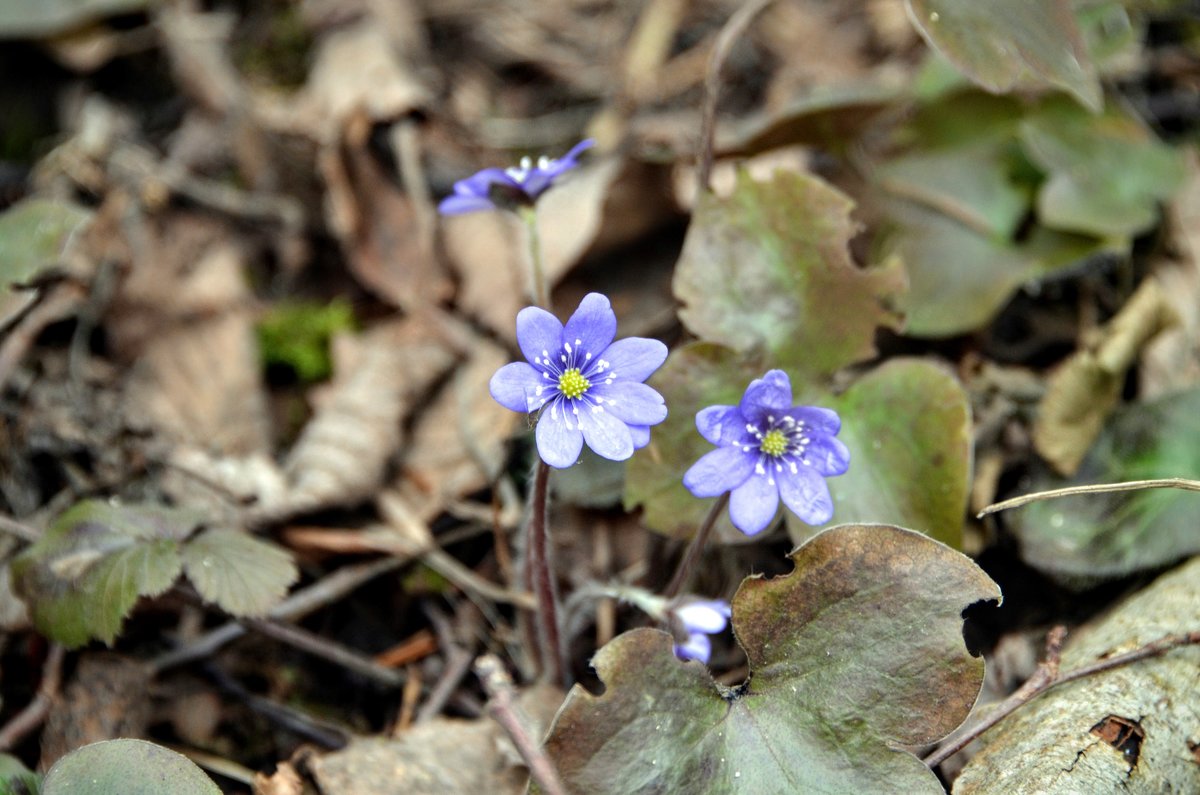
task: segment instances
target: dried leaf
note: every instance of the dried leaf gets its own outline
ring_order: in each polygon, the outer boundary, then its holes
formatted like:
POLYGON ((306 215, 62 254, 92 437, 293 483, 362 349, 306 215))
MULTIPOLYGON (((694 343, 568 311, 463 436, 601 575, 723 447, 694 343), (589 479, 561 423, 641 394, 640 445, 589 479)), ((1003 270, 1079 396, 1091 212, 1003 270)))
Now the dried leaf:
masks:
POLYGON ((288 455, 285 470, 289 481, 288 512, 302 512, 330 506, 352 504, 371 496, 383 482, 388 462, 400 446, 401 422, 421 396, 455 364, 457 358, 448 336, 454 332, 427 317, 417 316, 395 324, 382 326, 362 335, 354 363, 336 362, 338 379, 288 455))
POLYGON ((1049 379, 1047 391, 1040 404, 1033 430, 1033 439, 1036 451, 1061 474, 1072 475, 1078 468, 1119 399, 1126 372, 1135 362, 1142 348, 1161 331, 1176 323, 1176 318, 1156 280, 1147 279, 1108 325, 1098 330, 1095 339, 1061 365, 1049 379))
POLYGON ((423 521, 432 521, 451 502, 462 498, 491 484, 504 466, 507 438, 524 419, 489 399, 487 390, 490 377, 511 358, 505 350, 481 337, 476 337, 469 347, 471 354, 431 401, 415 423, 402 463, 403 478, 398 485, 401 494, 423 521))
POLYGON ((41 747, 40 767, 45 770, 71 751, 87 744, 124 737, 134 738, 144 736, 155 714, 147 682, 153 675, 150 666, 143 661, 107 652, 82 652, 64 694, 52 704, 40 739, 41 747))

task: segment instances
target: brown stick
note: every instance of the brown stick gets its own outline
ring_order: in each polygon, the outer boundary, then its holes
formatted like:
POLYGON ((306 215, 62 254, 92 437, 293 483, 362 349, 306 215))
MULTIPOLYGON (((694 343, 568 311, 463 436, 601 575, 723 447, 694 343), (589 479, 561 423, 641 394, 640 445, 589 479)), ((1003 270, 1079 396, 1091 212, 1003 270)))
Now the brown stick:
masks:
POLYGON ((566 795, 566 790, 555 767, 538 743, 530 734, 527 726, 528 722, 515 701, 513 683, 497 657, 488 653, 478 658, 475 663, 475 671, 489 696, 487 707, 488 712, 504 730, 529 768, 531 777, 545 795, 566 795))
POLYGON ((697 197, 711 189, 710 181, 714 158, 716 110, 720 87, 720 76, 721 70, 734 44, 753 20, 772 0, 751 0, 737 10, 729 19, 719 33, 708 62, 704 86, 704 98, 702 111, 700 149, 697 172, 697 197))
POLYGON ((967 732, 940 747, 923 760, 929 767, 935 768, 1012 713, 1050 689, 1079 679, 1162 654, 1176 647, 1200 643, 1200 631, 1166 636, 1130 651, 1083 665, 1064 674, 1059 673, 1061 646, 1067 630, 1061 626, 1053 629, 1048 637, 1046 659, 1026 682, 967 732))
POLYGON ((0 729, 0 751, 9 751, 22 741, 26 735, 38 728, 47 718, 50 708, 58 697, 61 684, 61 672, 65 651, 60 644, 52 644, 43 666, 41 680, 37 693, 25 708, 0 729))

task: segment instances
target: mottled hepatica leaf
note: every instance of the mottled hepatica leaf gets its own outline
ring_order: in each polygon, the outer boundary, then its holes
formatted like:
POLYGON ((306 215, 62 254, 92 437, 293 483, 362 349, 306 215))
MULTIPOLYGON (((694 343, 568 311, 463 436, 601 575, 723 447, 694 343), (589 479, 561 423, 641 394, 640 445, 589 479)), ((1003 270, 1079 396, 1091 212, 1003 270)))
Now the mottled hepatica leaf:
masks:
POLYGON ((557 716, 546 746, 572 793, 747 793, 944 792, 937 779, 919 759, 898 747, 935 742, 958 725, 975 702, 982 682, 984 662, 964 649, 961 613, 970 603, 1000 598, 998 587, 968 558, 918 533, 887 525, 842 525, 822 533, 792 553, 795 570, 785 577, 745 579, 733 601, 733 624, 752 671, 746 684, 731 690, 716 683, 702 664, 676 660, 668 633, 644 628, 623 634, 600 650, 592 662, 607 689, 598 697, 575 685, 557 716))
POLYGON ((41 789, 42 795, 75 795, 81 793, 95 795, 219 795, 220 789, 188 758, 176 752, 153 743, 135 739, 117 739, 86 745, 61 758, 48 772, 41 789))
POLYGON ((875 328, 900 325, 894 305, 906 282, 898 264, 863 270, 853 264, 846 245, 856 230, 850 218, 852 200, 813 176, 780 171, 769 181, 756 181, 741 173, 734 193, 726 198, 704 193, 698 201, 675 274, 673 289, 684 306, 679 318, 701 339, 725 345, 741 353, 759 351, 769 354, 773 365, 797 374, 823 375, 874 355, 875 328))
POLYGON ((185 567, 203 596, 235 614, 262 613, 279 599, 296 576, 294 564, 281 549, 229 530, 209 530, 193 536, 204 520, 193 512, 156 505, 125 505, 87 499, 60 515, 37 542, 12 562, 15 587, 30 609, 35 626, 49 637, 69 647, 81 646, 94 638, 111 644, 139 597, 159 595, 172 585, 185 567))

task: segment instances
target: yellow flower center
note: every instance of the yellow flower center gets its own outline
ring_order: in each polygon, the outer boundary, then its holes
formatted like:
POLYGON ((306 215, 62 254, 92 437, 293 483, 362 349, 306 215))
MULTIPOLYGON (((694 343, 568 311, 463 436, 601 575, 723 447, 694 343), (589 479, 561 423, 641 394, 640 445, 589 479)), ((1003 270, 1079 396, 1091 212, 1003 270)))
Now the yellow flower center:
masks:
POLYGON ((788 446, 787 436, 780 430, 775 429, 767 432, 763 437, 760 443, 760 451, 770 456, 778 458, 784 454, 788 446))
POLYGON ((558 387, 561 393, 569 399, 574 399, 578 398, 586 392, 591 385, 590 381, 582 375, 578 368, 571 368, 562 373, 559 378, 558 387))

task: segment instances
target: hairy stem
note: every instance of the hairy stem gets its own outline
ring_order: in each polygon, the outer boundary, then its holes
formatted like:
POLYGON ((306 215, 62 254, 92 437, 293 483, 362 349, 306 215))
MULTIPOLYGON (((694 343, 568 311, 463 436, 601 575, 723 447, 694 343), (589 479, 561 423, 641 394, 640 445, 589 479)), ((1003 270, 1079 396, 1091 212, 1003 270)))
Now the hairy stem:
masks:
POLYGON ((718 498, 693 536, 685 553, 663 594, 664 598, 671 599, 678 595, 686 584, 709 538, 717 520, 728 503, 730 495, 726 492, 718 498))
POLYGON ((550 311, 550 297, 545 275, 540 235, 536 214, 536 209, 532 207, 525 207, 521 209, 520 214, 526 225, 528 232, 528 243, 532 288, 532 300, 535 305, 550 311))
POLYGON ((530 579, 529 586, 534 593, 536 604, 536 619, 543 677, 548 681, 558 684, 566 684, 560 644, 557 603, 557 590, 549 559, 549 540, 547 528, 549 465, 539 459, 535 471, 528 528, 528 571, 530 579))

